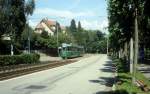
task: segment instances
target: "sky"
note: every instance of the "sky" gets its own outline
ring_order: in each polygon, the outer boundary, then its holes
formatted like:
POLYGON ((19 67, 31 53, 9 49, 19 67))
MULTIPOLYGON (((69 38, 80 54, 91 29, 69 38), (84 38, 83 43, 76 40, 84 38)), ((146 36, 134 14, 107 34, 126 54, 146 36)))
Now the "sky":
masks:
POLYGON ((43 18, 47 18, 56 21, 58 21, 61 25, 66 26, 70 26, 70 21, 73 19, 75 19, 77 25, 78 21, 80 21, 83 28, 88 29, 97 30, 97 29, 107 33, 106 27, 108 26, 107 13, 107 2, 104 0, 35 0, 35 4, 36 6, 34 12, 32 16, 28 17, 29 19, 29 24, 33 27, 35 27, 43 18))

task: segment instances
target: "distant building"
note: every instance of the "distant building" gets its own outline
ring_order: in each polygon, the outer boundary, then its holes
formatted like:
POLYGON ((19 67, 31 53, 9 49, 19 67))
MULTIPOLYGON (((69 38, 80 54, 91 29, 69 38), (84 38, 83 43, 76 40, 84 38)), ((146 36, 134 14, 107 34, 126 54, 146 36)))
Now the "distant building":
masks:
MULTIPOLYGON (((44 31, 48 32, 48 34, 53 36, 56 31, 56 26, 57 22, 55 21, 50 20, 45 18, 46 19, 42 19, 40 23, 39 22, 35 28, 35 33, 39 33, 40 34, 44 31)), ((65 27, 64 26, 60 26, 61 29, 64 34, 66 31, 65 27)))
POLYGON ((41 19, 43 20, 39 23, 38 24, 35 28, 35 32, 40 34, 44 31, 47 31, 49 35, 54 35, 54 33, 56 29, 56 21, 54 21, 46 19, 41 19))

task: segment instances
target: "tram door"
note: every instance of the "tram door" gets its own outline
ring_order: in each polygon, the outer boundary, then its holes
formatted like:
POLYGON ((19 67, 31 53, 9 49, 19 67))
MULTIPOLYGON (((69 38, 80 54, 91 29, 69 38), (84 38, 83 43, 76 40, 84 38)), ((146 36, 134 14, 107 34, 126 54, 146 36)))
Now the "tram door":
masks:
POLYGON ((62 51, 62 47, 59 47, 58 50, 58 55, 60 58, 62 51))

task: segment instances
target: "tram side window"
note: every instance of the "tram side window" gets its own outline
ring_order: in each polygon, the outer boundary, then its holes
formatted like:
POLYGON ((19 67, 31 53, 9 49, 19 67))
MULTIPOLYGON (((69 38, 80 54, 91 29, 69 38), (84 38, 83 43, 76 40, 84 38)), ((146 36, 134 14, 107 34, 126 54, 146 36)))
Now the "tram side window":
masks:
POLYGON ((61 48, 64 50, 62 51, 65 51, 65 47, 61 48))
POLYGON ((58 49, 58 52, 61 53, 62 49, 58 49))
POLYGON ((70 51, 71 51, 71 47, 67 47, 67 50, 70 51))

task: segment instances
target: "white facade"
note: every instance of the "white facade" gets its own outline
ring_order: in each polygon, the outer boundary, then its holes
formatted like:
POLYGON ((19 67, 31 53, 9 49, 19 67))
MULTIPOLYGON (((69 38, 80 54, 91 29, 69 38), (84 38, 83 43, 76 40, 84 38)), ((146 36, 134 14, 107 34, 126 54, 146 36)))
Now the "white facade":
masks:
POLYGON ((49 35, 54 35, 54 31, 51 30, 46 24, 42 22, 43 23, 41 23, 44 28, 45 31, 47 31, 49 35))
MULTIPOLYGON (((48 35, 52 35, 53 36, 56 30, 56 21, 52 21, 47 19, 44 19, 36 26, 35 31, 36 33, 41 34, 43 31, 47 31, 48 33, 48 35)), ((61 26, 62 32, 65 33, 66 33, 65 27, 61 26)))
POLYGON ((36 33, 41 34, 43 30, 48 32, 48 34, 53 36, 54 35, 55 27, 56 26, 52 26, 50 29, 44 22, 42 22, 39 24, 43 27, 41 28, 36 28, 35 31, 36 33))

